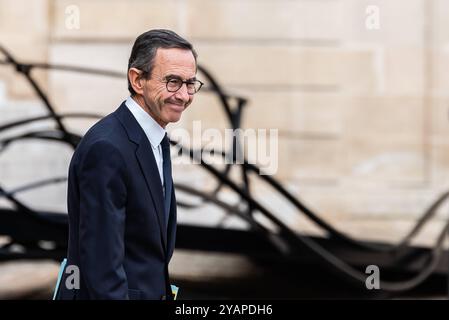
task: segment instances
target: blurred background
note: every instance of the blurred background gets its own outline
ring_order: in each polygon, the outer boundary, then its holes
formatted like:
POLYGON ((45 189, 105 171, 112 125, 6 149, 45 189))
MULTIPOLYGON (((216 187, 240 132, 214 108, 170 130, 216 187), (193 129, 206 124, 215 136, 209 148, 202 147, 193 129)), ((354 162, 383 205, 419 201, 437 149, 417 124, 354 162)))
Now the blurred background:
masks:
MULTIPOLYGON (((403 238, 434 200, 449 189, 449 23, 447 17, 449 2, 444 0, 169 0, 135 1, 115 0, 0 0, 0 44, 18 61, 79 66, 125 73, 132 44, 138 35, 152 28, 169 28, 192 42, 199 55, 198 62, 210 72, 228 94, 247 99, 241 118, 241 128, 278 129, 278 169, 274 176, 285 188, 335 228, 356 239, 393 244, 403 238)), ((241 253, 208 252, 180 247, 175 253, 171 266, 173 277, 181 286, 180 297, 187 298, 270 297, 340 297, 348 290, 324 268, 312 281, 307 268, 295 265, 269 268, 273 263, 259 263, 241 253), (292 271, 298 279, 280 278, 286 270, 292 271)), ((34 68, 32 74, 58 112, 88 112, 105 115, 115 110, 128 95, 126 79, 34 68)), ((24 140, 10 146, 0 154, 0 187, 11 190, 37 180, 66 175, 73 149, 66 145, 45 141, 24 140)), ((59 265, 54 259, 1 259, 0 264, 0 298, 51 298, 59 265)), ((32 88, 10 63, 0 64, 0 124, 49 113, 32 88)), ((324 232, 265 184, 255 180, 251 185, 252 195, 293 230, 304 235, 323 236, 324 232)), ((184 113, 181 121, 170 127, 192 130, 193 122, 200 120, 202 128, 231 128, 217 96, 213 91, 204 90, 196 96, 193 105, 184 113)), ((180 224, 248 230, 247 224, 208 203, 191 210, 179 208, 180 224)), ((66 214, 66 187, 63 182, 19 193, 16 197, 36 210, 66 214)), ((184 183, 201 190, 212 190, 217 181, 197 165, 180 164, 173 167, 175 183, 184 183)), ((449 207, 443 204, 412 242, 413 246, 431 248, 447 220, 449 207)), ((64 122, 71 131, 83 134, 96 120, 68 120, 64 122)), ((240 199, 228 188, 223 188, 218 199, 235 204, 240 199)), ((444 298, 445 277, 436 281, 444 287, 436 296, 444 298)), ((37 128, 53 125, 49 120, 30 126, 37 128)), ((0 207, 12 207, 8 200, 0 197, 0 207)), ((1 138, 20 129, 0 132, 1 138)), ((0 236, 0 243, 8 243, 8 235, 0 236)), ((200 73, 199 78, 209 86, 200 73)))

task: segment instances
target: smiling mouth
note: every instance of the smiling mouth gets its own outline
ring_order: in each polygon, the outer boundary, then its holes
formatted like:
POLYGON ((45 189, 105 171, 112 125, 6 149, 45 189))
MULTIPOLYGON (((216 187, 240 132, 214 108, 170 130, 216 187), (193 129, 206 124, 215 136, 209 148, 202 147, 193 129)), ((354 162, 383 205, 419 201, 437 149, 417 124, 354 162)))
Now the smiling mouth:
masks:
POLYGON ((185 105, 183 104, 174 103, 168 102, 167 104, 173 109, 174 109, 178 111, 183 111, 185 109, 185 105))

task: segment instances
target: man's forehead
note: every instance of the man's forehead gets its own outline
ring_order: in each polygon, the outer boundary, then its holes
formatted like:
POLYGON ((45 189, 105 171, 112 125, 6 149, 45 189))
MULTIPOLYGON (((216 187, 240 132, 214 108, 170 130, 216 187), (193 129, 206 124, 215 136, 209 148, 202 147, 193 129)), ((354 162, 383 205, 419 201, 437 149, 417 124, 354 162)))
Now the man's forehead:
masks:
POLYGON ((195 71, 196 69, 196 63, 192 51, 186 49, 172 48, 158 48, 156 53, 155 62, 156 67, 158 66, 162 68, 183 68, 187 72, 192 70, 195 71))

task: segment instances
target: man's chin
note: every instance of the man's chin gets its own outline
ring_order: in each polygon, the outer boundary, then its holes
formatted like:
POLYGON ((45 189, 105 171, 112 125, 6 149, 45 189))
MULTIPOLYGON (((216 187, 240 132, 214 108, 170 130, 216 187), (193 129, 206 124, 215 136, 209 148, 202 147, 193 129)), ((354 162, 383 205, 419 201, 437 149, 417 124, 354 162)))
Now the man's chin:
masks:
POLYGON ((166 119, 170 122, 178 122, 181 118, 183 112, 186 108, 185 106, 181 106, 172 104, 168 104, 167 107, 168 107, 165 111, 166 119))
POLYGON ((181 118, 182 112, 178 112, 180 113, 171 113, 169 117, 168 116, 169 122, 170 123, 174 123, 178 122, 181 118))

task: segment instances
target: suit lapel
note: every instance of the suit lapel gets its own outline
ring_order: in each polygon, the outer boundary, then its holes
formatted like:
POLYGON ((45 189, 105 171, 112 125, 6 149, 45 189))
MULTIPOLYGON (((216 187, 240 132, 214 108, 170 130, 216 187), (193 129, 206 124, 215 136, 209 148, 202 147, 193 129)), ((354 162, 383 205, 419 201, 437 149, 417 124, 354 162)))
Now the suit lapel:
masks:
POLYGON ((165 252, 167 247, 167 230, 165 221, 165 217, 164 202, 162 191, 162 185, 159 176, 159 174, 152 150, 151 145, 146 137, 143 138, 136 151, 136 155, 148 187, 152 196, 156 209, 157 216, 162 236, 165 252))
POLYGON ((116 112, 117 117, 124 127, 128 134, 129 139, 137 145, 136 156, 148 188, 150 192, 156 211, 158 221, 161 233, 161 237, 165 254, 167 251, 167 229, 165 224, 164 209, 164 200, 162 192, 162 185, 160 180, 156 162, 153 154, 151 145, 137 121, 123 102, 116 112))

